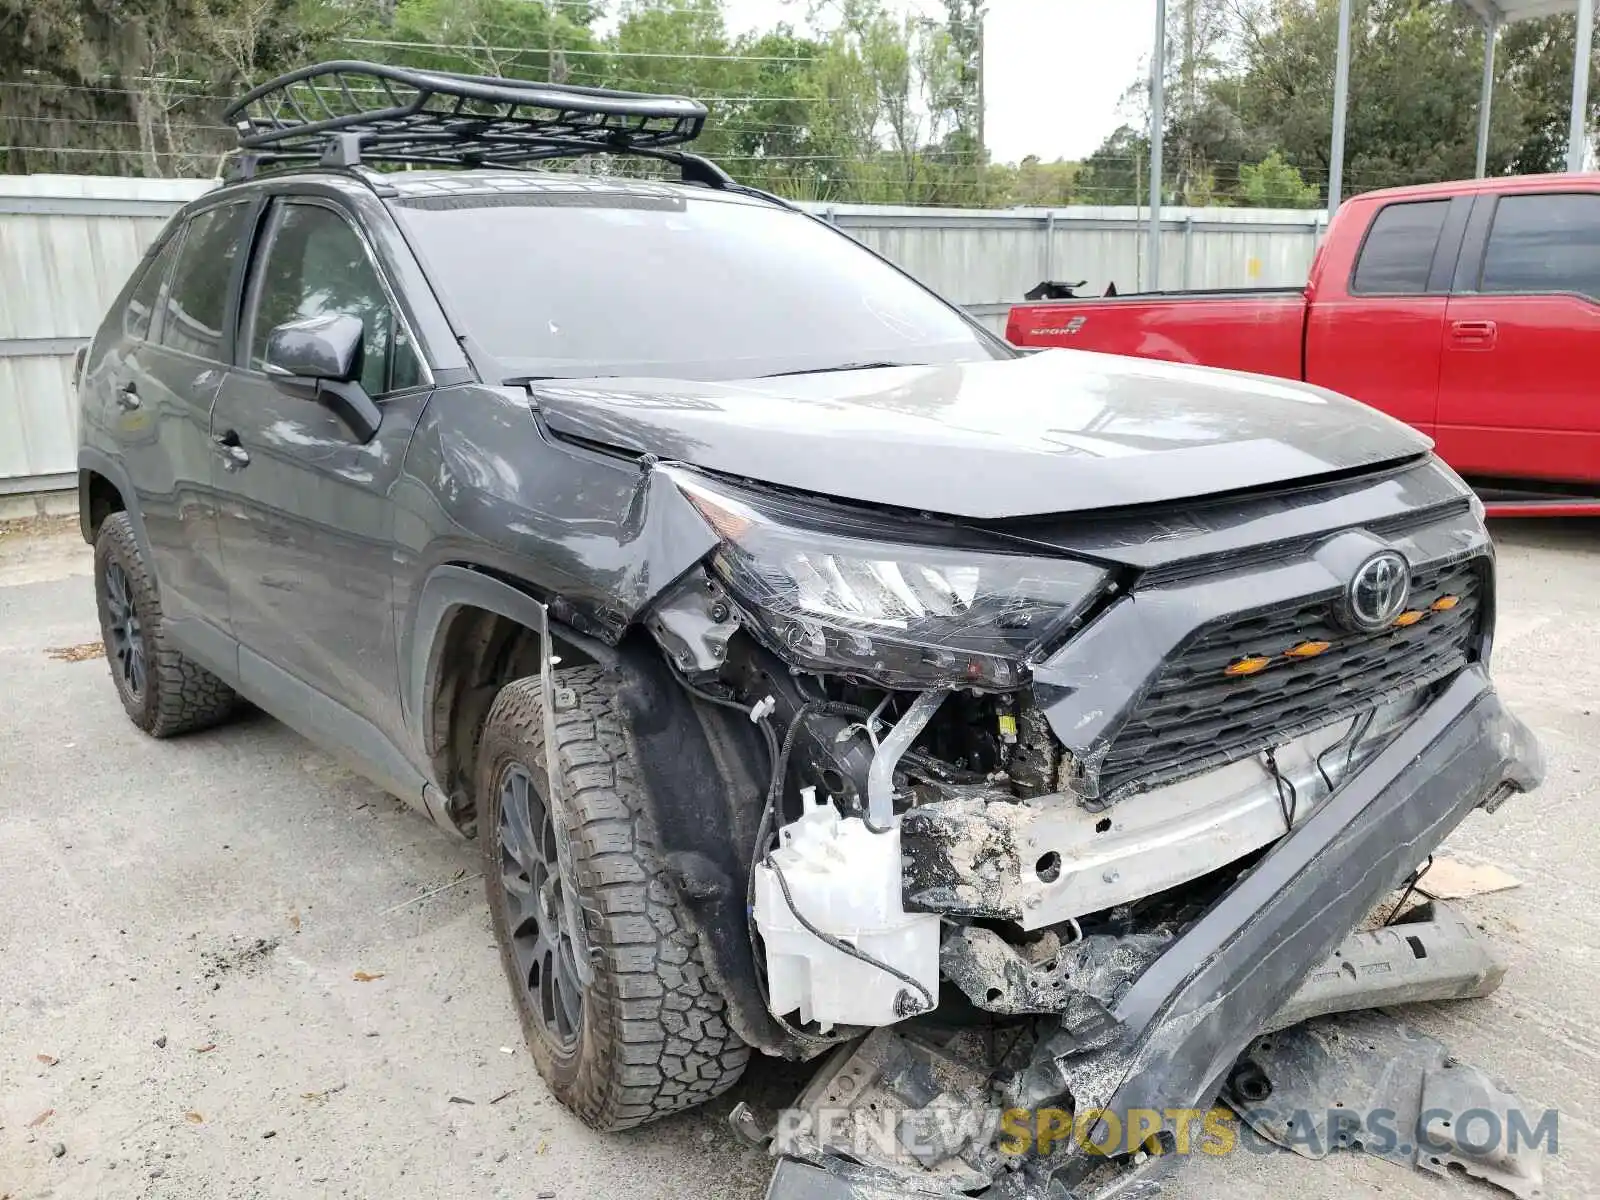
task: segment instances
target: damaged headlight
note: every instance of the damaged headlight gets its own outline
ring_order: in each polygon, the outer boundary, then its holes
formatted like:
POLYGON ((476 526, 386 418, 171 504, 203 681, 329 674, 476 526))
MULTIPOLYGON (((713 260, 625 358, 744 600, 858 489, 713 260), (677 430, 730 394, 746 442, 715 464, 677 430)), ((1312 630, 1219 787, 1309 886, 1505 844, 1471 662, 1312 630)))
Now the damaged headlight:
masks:
POLYGON ((1107 582, 1106 571, 1087 563, 880 540, 820 528, 785 505, 737 498, 680 475, 677 483, 722 539, 711 565, 764 640, 795 665, 819 671, 865 677, 889 687, 922 688, 942 684, 1004 690, 1022 683, 1023 664, 1086 608, 1107 582))

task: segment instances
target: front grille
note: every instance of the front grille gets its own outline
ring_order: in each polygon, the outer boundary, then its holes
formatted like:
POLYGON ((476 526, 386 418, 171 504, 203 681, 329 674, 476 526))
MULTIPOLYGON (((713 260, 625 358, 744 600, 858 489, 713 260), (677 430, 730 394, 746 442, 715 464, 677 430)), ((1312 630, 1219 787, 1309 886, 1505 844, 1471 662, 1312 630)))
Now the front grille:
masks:
POLYGON ((1456 673, 1474 658, 1483 598, 1485 559, 1475 558, 1417 569, 1408 607, 1427 612, 1417 624, 1366 633, 1347 631, 1333 616, 1339 593, 1308 598, 1289 606, 1229 618, 1203 629, 1174 657, 1114 737, 1098 771, 1100 796, 1111 799, 1231 762, 1456 673), (1257 674, 1233 677, 1224 674, 1229 665, 1249 656, 1270 656, 1272 664, 1257 674), (1303 642, 1330 642, 1329 649, 1313 658, 1285 658, 1284 651, 1303 642), (1455 608, 1432 612, 1430 605, 1448 595, 1458 598, 1455 608))

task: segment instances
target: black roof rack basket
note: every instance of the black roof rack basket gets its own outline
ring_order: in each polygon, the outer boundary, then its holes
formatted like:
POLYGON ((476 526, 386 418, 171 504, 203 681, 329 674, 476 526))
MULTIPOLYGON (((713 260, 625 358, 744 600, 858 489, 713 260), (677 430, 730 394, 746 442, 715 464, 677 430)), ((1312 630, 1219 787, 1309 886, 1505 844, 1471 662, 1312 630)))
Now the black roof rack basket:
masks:
POLYGON ((733 185, 728 176, 708 160, 676 149, 699 135, 708 112, 703 104, 688 98, 404 68, 354 61, 334 61, 289 72, 255 88, 226 109, 223 116, 237 131, 241 150, 232 173, 248 178, 261 165, 302 161, 342 167, 375 162, 450 167, 518 167, 541 160, 605 153, 644 155, 678 164, 686 180, 722 187, 733 185))

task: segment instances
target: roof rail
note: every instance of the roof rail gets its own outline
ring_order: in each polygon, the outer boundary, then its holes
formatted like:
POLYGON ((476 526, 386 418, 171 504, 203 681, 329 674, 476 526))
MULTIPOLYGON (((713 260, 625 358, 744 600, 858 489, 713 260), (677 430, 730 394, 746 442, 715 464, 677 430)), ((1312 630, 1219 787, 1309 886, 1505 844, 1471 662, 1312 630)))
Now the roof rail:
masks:
POLYGON ((662 159, 680 167, 685 181, 721 188, 735 187, 731 177, 707 159, 675 148, 698 137, 708 112, 703 104, 688 98, 404 68, 354 61, 335 61, 298 69, 256 87, 223 111, 237 132, 241 150, 231 162, 230 179, 249 178, 263 165, 302 163, 347 167, 378 162, 449 167, 521 167, 536 161, 599 154, 628 154, 662 159))

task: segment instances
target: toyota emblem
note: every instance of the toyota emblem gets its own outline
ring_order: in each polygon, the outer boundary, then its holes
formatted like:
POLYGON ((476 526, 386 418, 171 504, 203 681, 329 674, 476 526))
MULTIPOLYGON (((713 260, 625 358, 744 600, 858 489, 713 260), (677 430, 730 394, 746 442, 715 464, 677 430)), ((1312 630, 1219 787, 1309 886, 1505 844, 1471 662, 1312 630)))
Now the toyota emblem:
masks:
POLYGON ((1410 569, 1407 560, 1396 551, 1383 551, 1366 560, 1356 571, 1347 588, 1346 606, 1352 624, 1363 630, 1375 630, 1390 624, 1403 610, 1409 595, 1410 569))

